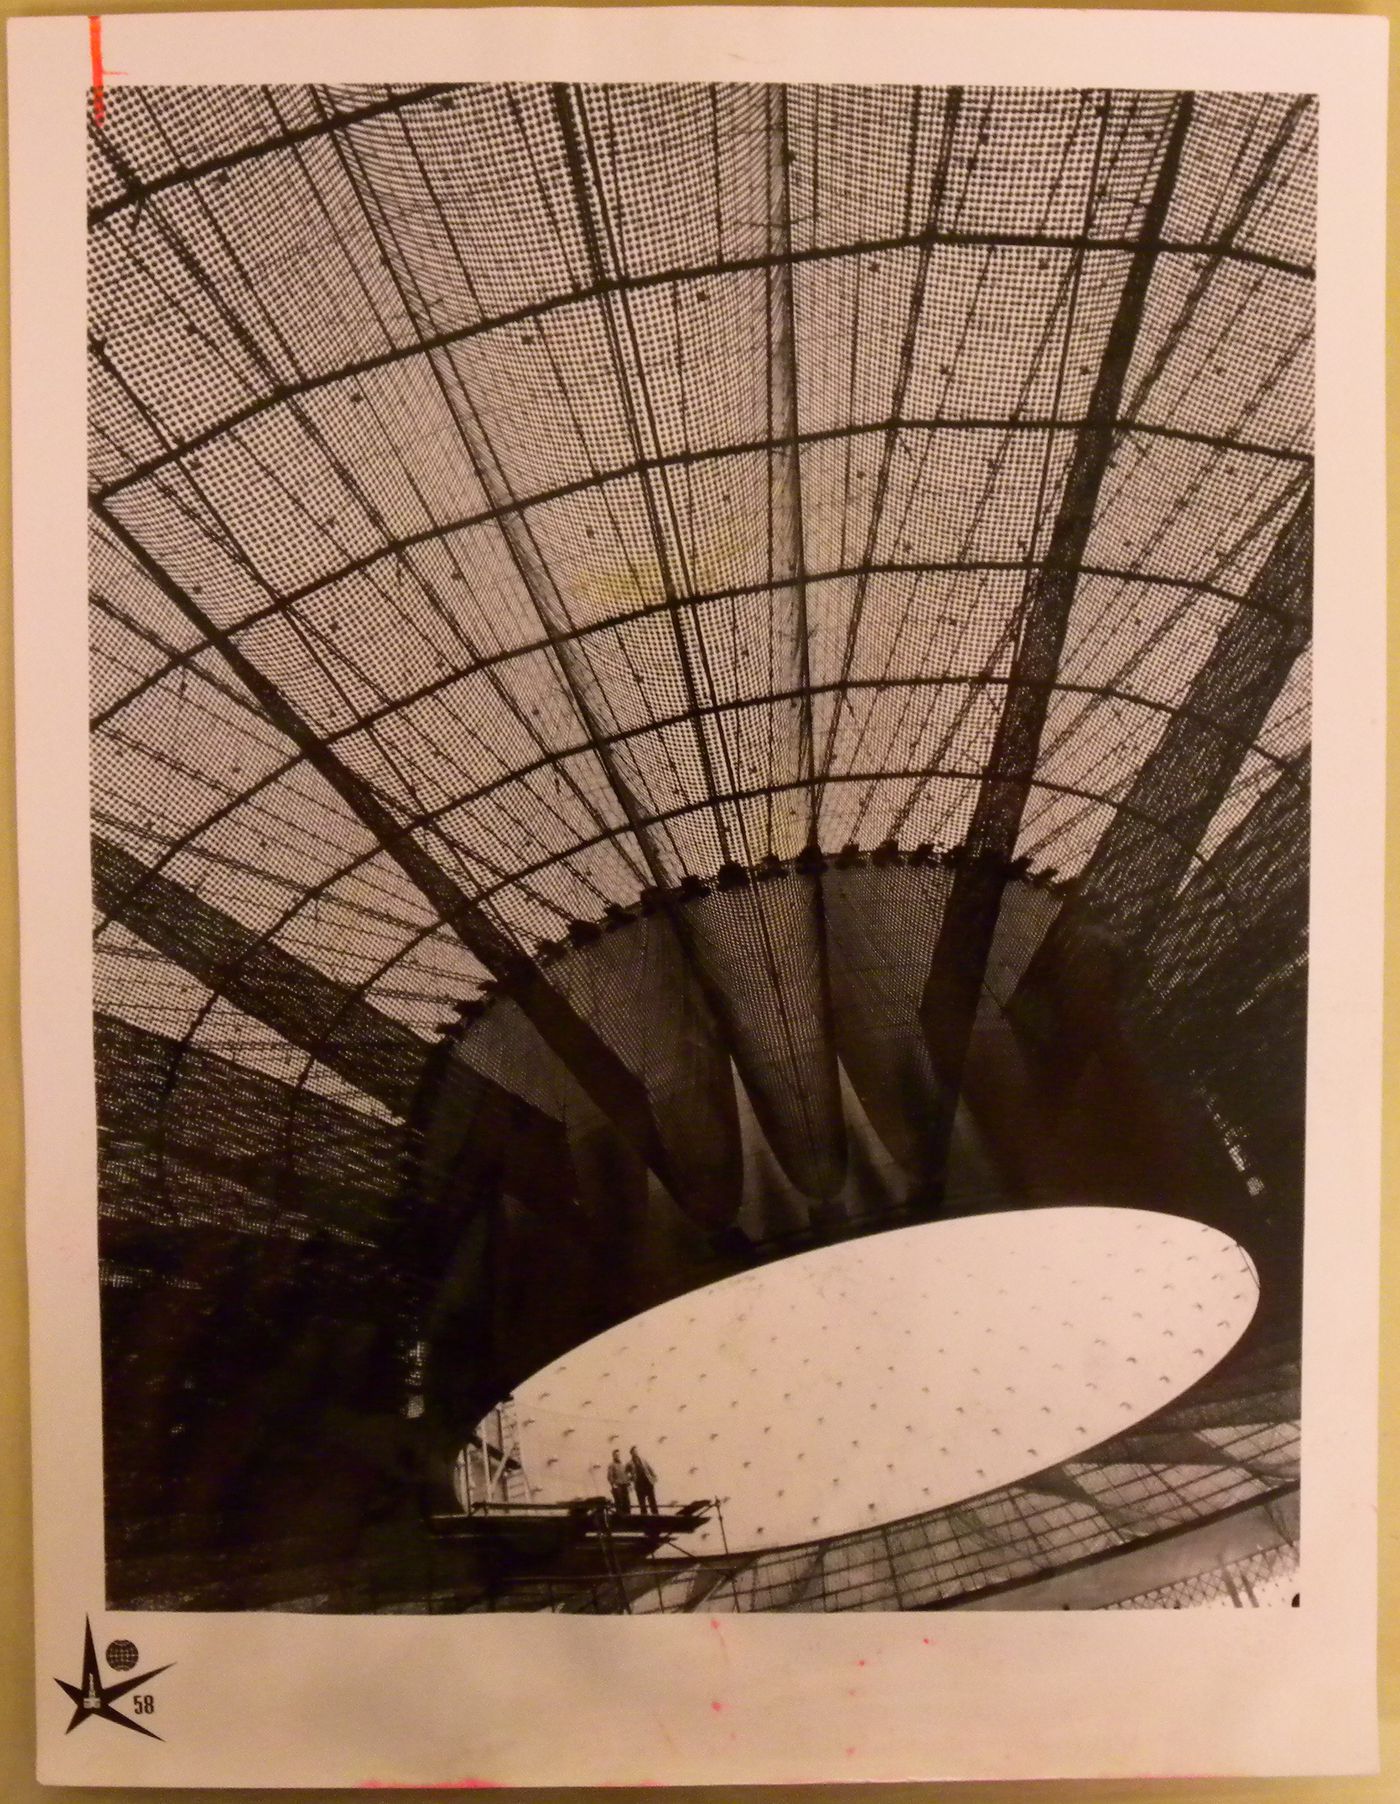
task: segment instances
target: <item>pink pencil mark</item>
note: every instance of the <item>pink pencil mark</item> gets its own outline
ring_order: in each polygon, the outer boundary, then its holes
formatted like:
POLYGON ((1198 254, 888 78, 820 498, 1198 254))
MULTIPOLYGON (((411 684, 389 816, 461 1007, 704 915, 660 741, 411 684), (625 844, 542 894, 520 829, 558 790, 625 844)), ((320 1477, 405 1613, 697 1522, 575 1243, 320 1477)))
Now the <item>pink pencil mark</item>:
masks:
POLYGON ((89 20, 89 34, 93 122, 99 128, 103 125, 105 117, 104 71, 102 49, 102 23, 100 15, 90 15, 89 20))
POLYGON ((725 1705, 721 1700, 716 1699, 711 1702, 711 1710, 717 1713, 724 1711, 725 1705))

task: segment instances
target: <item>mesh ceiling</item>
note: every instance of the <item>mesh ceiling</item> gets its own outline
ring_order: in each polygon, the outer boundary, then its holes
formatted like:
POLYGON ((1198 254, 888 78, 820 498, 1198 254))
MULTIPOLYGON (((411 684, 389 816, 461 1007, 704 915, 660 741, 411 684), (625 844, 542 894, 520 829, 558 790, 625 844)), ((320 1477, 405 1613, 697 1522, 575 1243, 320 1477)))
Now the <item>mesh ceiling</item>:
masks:
MULTIPOLYGON (((432 85, 414 87, 114 88, 90 137, 89 396, 92 759, 109 1497, 117 1543, 147 1551, 179 1541, 149 1458, 215 1447, 263 1512, 327 1386, 393 1416, 409 1316, 394 1274, 464 1259, 490 1203, 456 1246, 405 1217, 404 1128, 454 1207, 493 1148, 494 1245, 512 1271, 594 1272, 579 1223, 639 1236, 659 1180, 686 1219, 652 1231, 656 1294, 578 1287, 580 1314, 504 1286, 465 1310, 516 1336, 514 1364, 480 1365, 461 1420, 599 1323, 716 1276, 710 1231, 829 1233, 922 1162, 949 1082, 928 999, 965 1016, 951 1087, 1010 1034, 1034 1052, 1082 903, 1134 958, 1133 1031, 1201 1160, 1219 1154, 1228 1231, 1296 1243, 1300 1207, 1309 733, 1315 104, 1305 96, 995 89, 432 85), (250 1398, 246 1444, 211 1422, 210 1397, 250 1398), (383 1344, 354 1339, 383 1299, 383 1344)), ((1111 1086, 1081 1116, 1121 1114, 1111 1086)))
MULTIPOLYGON (((445 996, 469 993, 481 969, 367 830, 229 672, 218 636, 227 635, 467 893, 525 948, 653 883, 820 844, 957 843, 968 829, 1022 622, 1026 574, 1044 556, 1177 104, 1173 95, 887 89, 473 86, 448 89, 115 90, 92 148, 93 803, 99 833, 416 1032, 432 1028, 445 996), (207 631, 180 615, 106 525, 109 515, 198 603, 207 631)), ((1195 96, 1090 530, 1017 849, 1066 876, 1080 871, 1221 637, 1252 603, 1251 584, 1309 480, 1313 106, 1284 96, 1195 96)), ((163 969, 111 925, 100 934, 102 1006, 280 1076, 338 1088, 265 1029, 222 1010, 195 977, 163 969)), ((1281 685, 1219 810, 1235 817, 1295 759, 1307 734, 1302 670, 1281 685)))

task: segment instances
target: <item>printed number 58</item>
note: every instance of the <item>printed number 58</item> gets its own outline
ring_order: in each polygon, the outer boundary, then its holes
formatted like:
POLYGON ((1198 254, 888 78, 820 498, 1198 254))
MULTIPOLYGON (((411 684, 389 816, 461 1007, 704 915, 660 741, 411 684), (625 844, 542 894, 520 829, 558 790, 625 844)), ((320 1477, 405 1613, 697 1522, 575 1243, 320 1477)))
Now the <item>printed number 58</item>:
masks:
POLYGON ((136 1715, 149 1715, 155 1712, 155 1701, 152 1694, 139 1694, 133 1698, 133 1710, 136 1715))

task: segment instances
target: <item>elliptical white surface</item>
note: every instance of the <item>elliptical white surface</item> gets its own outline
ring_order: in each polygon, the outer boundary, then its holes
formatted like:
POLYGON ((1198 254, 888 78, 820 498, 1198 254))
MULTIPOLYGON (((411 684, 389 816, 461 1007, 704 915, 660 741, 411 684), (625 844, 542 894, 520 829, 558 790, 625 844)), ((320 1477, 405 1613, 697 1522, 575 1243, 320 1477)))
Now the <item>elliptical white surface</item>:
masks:
MULTIPOLYGON (((1210 1370, 1240 1338, 1258 1303, 1258 1281, 1246 1253, 1219 1231, 1175 1216, 1117 1208, 1076 1206, 990 1214, 904 1229, 815 1251, 722 1282, 625 1322, 538 1373, 515 1392, 525 1465, 540 1500, 605 1493, 609 1449, 636 1444, 656 1470, 661 1504, 718 1496, 730 1549, 773 1547, 847 1532, 974 1496, 1083 1452, 1161 1408, 1210 1370)), ((690 1551, 719 1551, 717 1523, 687 1541, 690 1551)))

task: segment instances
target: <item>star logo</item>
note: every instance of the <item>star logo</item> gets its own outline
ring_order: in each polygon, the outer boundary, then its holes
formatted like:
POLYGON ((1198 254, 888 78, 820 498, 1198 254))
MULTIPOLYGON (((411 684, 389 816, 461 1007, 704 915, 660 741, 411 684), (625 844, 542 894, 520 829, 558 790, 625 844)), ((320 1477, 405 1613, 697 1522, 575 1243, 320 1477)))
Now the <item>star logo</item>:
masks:
POLYGON ((168 1663, 111 1685, 102 1684, 90 1620, 86 1618, 81 1680, 76 1686, 61 1679, 54 1680, 75 1705, 74 1713, 64 1733, 69 1733, 91 1717, 98 1716, 155 1739, 163 1739, 150 1729, 113 1707, 114 1702, 165 1671, 175 1663, 168 1663))

